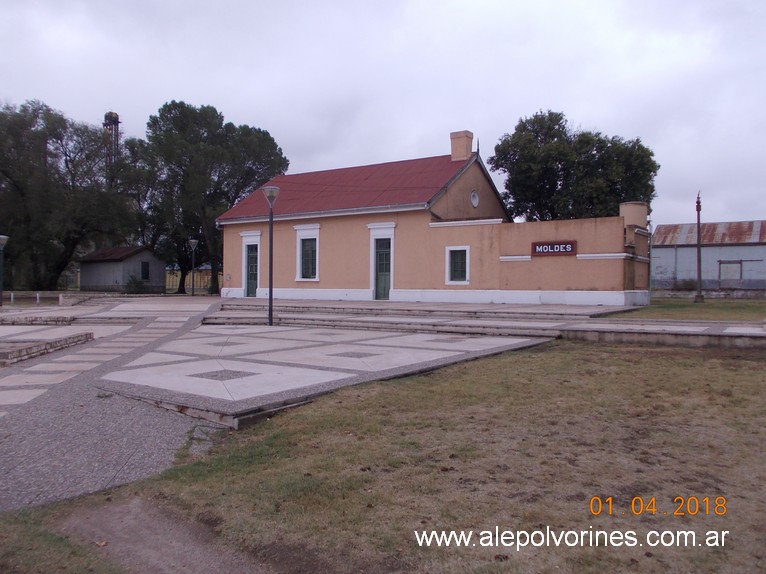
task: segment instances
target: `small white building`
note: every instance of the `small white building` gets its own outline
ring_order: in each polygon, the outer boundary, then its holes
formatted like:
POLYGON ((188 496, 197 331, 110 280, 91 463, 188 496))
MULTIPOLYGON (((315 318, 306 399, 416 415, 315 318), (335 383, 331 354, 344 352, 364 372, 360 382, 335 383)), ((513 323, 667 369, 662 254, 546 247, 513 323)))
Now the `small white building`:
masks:
MULTIPOLYGON (((766 291, 766 220, 752 221, 701 224, 701 247, 702 289, 708 291, 766 291)), ((697 282, 697 224, 658 225, 652 237, 651 256, 652 288, 668 290, 695 290, 697 282)))
POLYGON ((165 264, 155 256, 151 250, 145 246, 120 247, 102 248, 87 255, 80 260, 80 291, 87 291, 161 293, 165 291, 165 264))

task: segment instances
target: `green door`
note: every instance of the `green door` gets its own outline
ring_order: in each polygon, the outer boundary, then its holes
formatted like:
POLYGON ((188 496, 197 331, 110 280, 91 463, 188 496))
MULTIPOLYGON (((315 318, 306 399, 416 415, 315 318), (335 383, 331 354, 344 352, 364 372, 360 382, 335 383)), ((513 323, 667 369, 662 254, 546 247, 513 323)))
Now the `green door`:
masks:
POLYGON ((390 246, 391 242, 390 238, 375 239, 375 299, 380 300, 388 300, 391 284, 391 255, 390 246))
POLYGON ((255 297, 258 283, 258 245, 254 244, 247 245, 246 266, 247 275, 246 280, 246 297, 255 297))

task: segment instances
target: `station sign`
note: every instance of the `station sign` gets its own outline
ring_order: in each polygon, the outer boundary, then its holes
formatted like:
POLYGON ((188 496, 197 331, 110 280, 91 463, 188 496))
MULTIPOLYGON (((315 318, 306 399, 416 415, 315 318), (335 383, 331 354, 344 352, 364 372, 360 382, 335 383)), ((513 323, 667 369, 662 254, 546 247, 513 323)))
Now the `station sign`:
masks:
POLYGON ((532 242, 531 256, 568 256, 577 254, 577 241, 554 241, 552 242, 532 242))

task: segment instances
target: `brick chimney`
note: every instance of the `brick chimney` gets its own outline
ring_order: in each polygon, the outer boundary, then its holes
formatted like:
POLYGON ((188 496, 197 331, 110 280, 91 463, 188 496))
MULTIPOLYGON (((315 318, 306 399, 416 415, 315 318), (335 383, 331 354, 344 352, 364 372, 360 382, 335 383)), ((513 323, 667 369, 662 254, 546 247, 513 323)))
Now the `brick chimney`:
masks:
POLYGON ((454 132, 450 133, 451 145, 451 157, 452 161, 465 161, 470 158, 472 151, 472 147, 473 133, 469 131, 465 130, 464 131, 454 132))

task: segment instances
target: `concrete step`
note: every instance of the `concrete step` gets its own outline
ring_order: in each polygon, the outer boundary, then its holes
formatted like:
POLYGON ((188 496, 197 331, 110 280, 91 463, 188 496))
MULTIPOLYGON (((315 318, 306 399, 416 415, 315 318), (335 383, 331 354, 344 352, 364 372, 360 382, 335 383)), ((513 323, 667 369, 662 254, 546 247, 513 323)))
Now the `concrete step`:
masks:
POLYGON ((86 343, 94 339, 93 333, 88 332, 50 340, 8 340, 0 342, 0 367, 8 366, 17 362, 29 359, 55 351, 76 345, 86 343))
POLYGON ((20 317, 0 317, 0 325, 33 326, 64 326, 71 325, 73 321, 73 317, 69 316, 22 316, 20 317))
POLYGON ((88 325, 133 324, 137 323, 141 317, 133 316, 85 316, 83 317, 75 317, 72 322, 77 325, 88 325))
MULTIPOLYGON (((325 317, 316 315, 306 316, 297 315, 274 316, 274 326, 294 326, 324 328, 338 328, 426 333, 438 333, 479 335, 537 337, 556 338, 562 334, 558 329, 543 327, 522 327, 510 325, 464 325, 434 322, 411 322, 403 318, 399 321, 375 321, 373 317, 337 317, 329 314, 325 317)), ((267 316, 252 314, 237 316, 222 314, 207 317, 201 322, 205 325, 267 325, 267 316)))
MULTIPOLYGON (((489 318, 506 320, 573 321, 578 315, 558 313, 529 313, 509 311, 489 310, 470 310, 445 308, 405 307, 383 307, 346 305, 340 306, 324 305, 320 306, 280 305, 274 305, 274 313, 301 313, 351 315, 434 317, 473 319, 489 318)), ((268 305, 259 303, 247 303, 227 302, 222 305, 220 312, 250 314, 268 312, 268 305)), ((579 315, 580 319, 595 316, 604 316, 607 312, 603 314, 579 315)))

